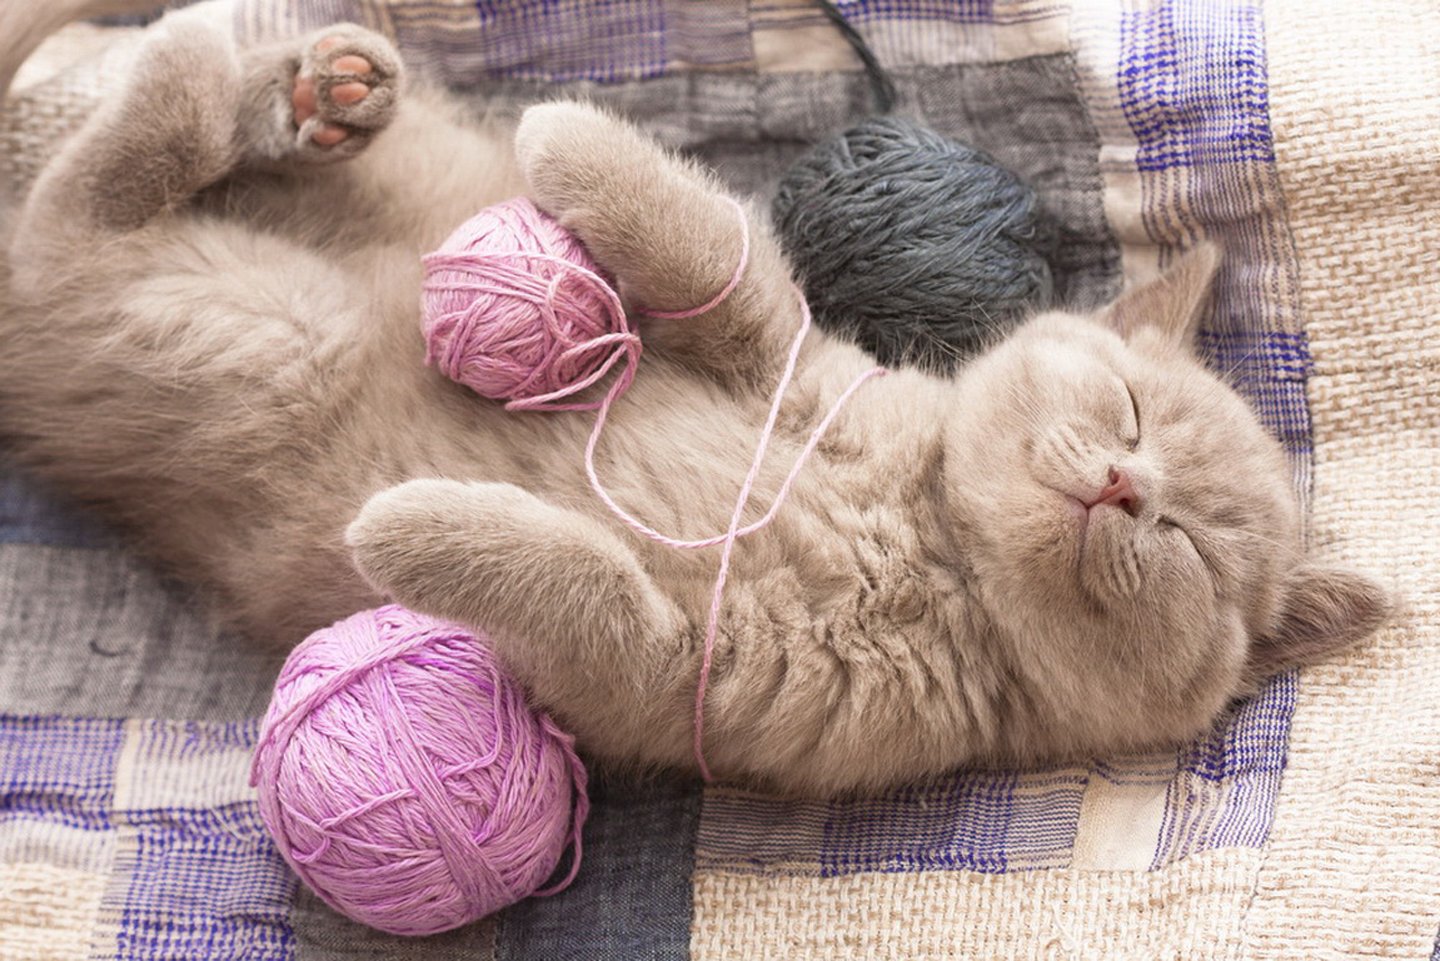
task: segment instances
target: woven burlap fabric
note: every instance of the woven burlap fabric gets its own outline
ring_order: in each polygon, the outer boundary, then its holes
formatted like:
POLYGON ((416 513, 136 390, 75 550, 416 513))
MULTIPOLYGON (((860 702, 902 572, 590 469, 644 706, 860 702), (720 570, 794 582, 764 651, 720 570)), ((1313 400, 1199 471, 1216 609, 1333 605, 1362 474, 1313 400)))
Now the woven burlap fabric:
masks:
POLYGON ((1244 905, 1248 902, 1264 852, 1246 849, 1196 855, 1166 871, 1095 873, 1061 869, 1005 874, 938 872, 911 874, 866 874, 840 878, 772 878, 761 881, 741 876, 707 875, 697 879, 693 958, 798 959, 1023 959, 1037 961, 1112 961, 1116 959, 1214 959, 1242 957, 1244 905))
POLYGON ((1317 551, 1377 573, 1402 593, 1404 612, 1379 638, 1345 659, 1305 672, 1294 724, 1290 764, 1246 931, 1255 957, 1312 957, 1428 958, 1440 918, 1440 467, 1440 98, 1440 8, 1427 0, 1316 4, 1307 0, 1277 0, 1266 7, 1277 160, 1301 268, 1302 302, 1316 367, 1309 384, 1315 443, 1314 538, 1317 551))
POLYGON ((8 866, 0 878, 0 961, 68 961, 87 957, 91 935, 105 882, 104 874, 44 864, 33 863, 19 866, 8 866))

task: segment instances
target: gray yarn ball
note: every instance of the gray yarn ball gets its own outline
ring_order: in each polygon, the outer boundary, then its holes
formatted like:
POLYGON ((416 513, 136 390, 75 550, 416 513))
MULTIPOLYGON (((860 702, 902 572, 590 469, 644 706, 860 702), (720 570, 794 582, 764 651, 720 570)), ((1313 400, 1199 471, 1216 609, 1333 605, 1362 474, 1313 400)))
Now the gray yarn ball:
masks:
POLYGON ((817 325, 852 339, 888 365, 911 364, 944 371, 995 341, 1023 317, 1049 302, 1052 276, 1043 252, 1049 237, 1030 188, 983 153, 905 120, 887 117, 869 120, 806 153, 781 179, 772 210, 781 241, 801 276, 817 325))

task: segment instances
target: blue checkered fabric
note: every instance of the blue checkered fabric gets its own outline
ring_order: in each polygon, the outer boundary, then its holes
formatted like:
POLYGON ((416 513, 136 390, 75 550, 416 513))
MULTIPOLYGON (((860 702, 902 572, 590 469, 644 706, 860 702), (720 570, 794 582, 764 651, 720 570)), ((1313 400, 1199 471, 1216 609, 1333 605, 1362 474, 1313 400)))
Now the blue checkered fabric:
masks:
MULTIPOLYGON (((563 81, 584 79, 606 82, 658 76, 667 66, 665 6, 661 0, 551 0, 544 2, 482 2, 476 4, 478 31, 446 52, 447 57, 471 58, 486 71, 524 78, 563 81), (543 45, 533 42, 537 36, 545 38, 543 45), (603 49, 603 60, 594 54, 603 49)), ((434 15, 435 9, 424 4, 395 10, 399 31, 434 15)))
POLYGON ((1143 172, 1185 166, 1274 161, 1269 130, 1263 28, 1259 5, 1202 3, 1167 0, 1153 7, 1123 14, 1121 29, 1123 52, 1119 70, 1120 88, 1125 115, 1140 146, 1135 165, 1143 172))
POLYGON ((820 852, 821 876, 833 876, 864 871, 914 872, 936 870, 961 870, 1000 873, 1021 865, 1025 867, 1062 866, 1079 816, 1084 780, 1082 772, 1062 770, 1022 784, 1020 775, 963 775, 934 785, 907 789, 877 800, 850 801, 833 805, 820 852))
POLYGON ((108 831, 114 829, 113 776, 123 738, 123 722, 117 720, 55 717, 45 718, 0 716, 0 822, 18 823, 49 820, 66 827, 87 831, 108 831))
POLYGON ((994 0, 841 0, 835 4, 848 21, 859 24, 875 21, 971 23, 989 23, 995 16, 994 0))
POLYGON ((1296 693, 1296 676, 1291 672, 1273 679, 1265 691, 1237 708, 1232 718, 1180 753, 1178 772, 1168 786, 1164 816, 1152 868, 1158 868, 1200 851, 1229 847, 1261 847, 1268 838, 1287 755, 1287 747, 1296 693))
POLYGON ((217 784, 243 785, 258 726, 255 720, 234 724, 0 715, 0 836, 19 827, 37 834, 57 825, 90 835, 90 845, 114 852, 107 860, 108 882, 101 904, 95 954, 119 961, 169 959, 288 961, 295 955, 288 917, 297 884, 261 824, 256 804, 241 791, 214 791, 217 784))
POLYGON ((1306 337, 1302 334, 1276 331, 1256 332, 1239 331, 1220 333, 1202 330, 1198 336, 1198 348, 1210 367, 1220 374, 1248 400, 1272 434, 1280 440, 1293 463, 1307 462, 1312 452, 1311 427, 1305 393, 1307 380, 1313 366, 1306 337))

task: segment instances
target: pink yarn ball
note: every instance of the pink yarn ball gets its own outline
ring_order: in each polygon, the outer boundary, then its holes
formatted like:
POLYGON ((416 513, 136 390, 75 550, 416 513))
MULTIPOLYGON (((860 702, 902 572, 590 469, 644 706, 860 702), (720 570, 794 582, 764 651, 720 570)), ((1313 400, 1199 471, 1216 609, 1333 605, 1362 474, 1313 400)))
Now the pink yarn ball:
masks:
MULTIPOLYGON (((427 361, 455 381, 488 398, 509 401, 512 408, 545 409, 589 409, 598 405, 556 403, 596 382, 624 356, 638 357, 641 342, 630 329, 618 295, 578 239, 524 197, 491 206, 461 225, 437 251, 425 257, 426 275, 422 296, 422 326, 427 345, 427 361)), ((622 371, 622 391, 633 375, 633 362, 622 371)))
POLYGON ((579 832, 588 812, 585 771, 568 737, 545 715, 527 708, 520 686, 506 676, 481 639, 460 628, 392 605, 358 614, 312 634, 287 658, 264 722, 251 773, 263 820, 289 865, 329 905, 353 919, 394 934, 432 934, 469 923, 532 894, 558 891, 572 880, 580 858, 579 832), (550 891, 538 892, 571 841, 576 845, 570 875, 550 891))

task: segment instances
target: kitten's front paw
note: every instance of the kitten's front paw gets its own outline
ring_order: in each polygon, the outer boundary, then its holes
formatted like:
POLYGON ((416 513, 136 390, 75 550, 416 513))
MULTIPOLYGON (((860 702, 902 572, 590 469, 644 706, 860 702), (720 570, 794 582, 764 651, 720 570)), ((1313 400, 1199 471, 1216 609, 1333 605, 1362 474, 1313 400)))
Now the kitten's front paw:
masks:
POLYGON ((511 485, 496 483, 466 483, 435 479, 412 480, 375 495, 365 504, 345 533, 356 570, 376 589, 412 606, 425 603, 423 599, 456 590, 456 578, 478 551, 515 539, 514 524, 523 523, 527 510, 537 503, 531 494, 511 485))
POLYGON ((495 635, 539 641, 577 637, 577 622, 585 622, 594 644, 633 645, 644 642, 661 623, 677 631, 682 617, 662 598, 631 551, 604 526, 577 512, 552 506, 521 488, 507 483, 416 480, 378 493, 362 509, 346 533, 356 568, 374 588, 413 610, 470 625, 495 635))
POLYGON ((525 110, 515 135, 516 158, 538 206, 562 220, 575 207, 586 206, 587 199, 594 200, 605 188, 616 168, 643 168, 656 147, 641 137, 631 126, 592 105, 576 102, 560 102, 535 105, 525 110))
POLYGON ((298 152, 309 159, 338 159, 356 154, 379 131, 389 124, 398 100, 401 78, 400 60, 390 42, 378 34, 353 25, 339 24, 320 32, 306 45, 293 81, 291 100, 298 152))
POLYGON ((435 563, 425 556, 435 554, 434 544, 448 529, 453 531, 453 513, 457 492, 463 493, 465 485, 445 480, 414 480, 383 491, 369 499, 346 531, 345 538, 358 572, 377 590, 394 595, 404 592, 435 563))

